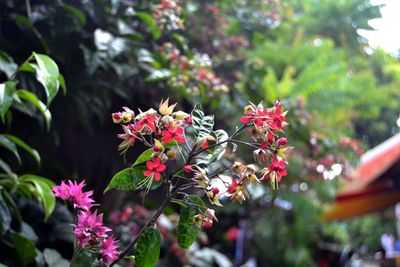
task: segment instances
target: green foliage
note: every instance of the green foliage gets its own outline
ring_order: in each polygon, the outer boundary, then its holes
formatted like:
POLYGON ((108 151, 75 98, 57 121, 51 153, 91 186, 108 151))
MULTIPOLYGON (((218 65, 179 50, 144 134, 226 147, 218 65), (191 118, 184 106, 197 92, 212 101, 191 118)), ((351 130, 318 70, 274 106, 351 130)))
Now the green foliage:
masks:
POLYGON ((187 207, 182 206, 180 213, 179 223, 176 229, 179 246, 186 249, 189 248, 196 239, 201 230, 199 226, 195 224, 195 215, 202 213, 205 207, 203 201, 197 195, 192 195, 187 197, 186 201, 187 207))
POLYGON ((36 190, 33 191, 33 193, 43 206, 45 213, 45 220, 47 220, 54 210, 56 201, 54 196, 51 190, 51 186, 55 185, 55 183, 45 178, 29 174, 24 174, 26 175, 22 175, 19 179, 23 182, 32 183, 34 186, 36 190))
POLYGON ((145 229, 143 233, 139 236, 135 252, 135 262, 136 266, 141 267, 151 267, 155 266, 158 260, 160 253, 160 246, 161 238, 159 230, 151 227, 145 229))
POLYGON ((146 168, 140 167, 134 167, 130 168, 127 168, 119 172, 113 176, 109 184, 105 190, 104 192, 106 192, 112 189, 116 189, 124 191, 131 191, 139 189, 139 185, 145 178, 144 174, 143 173, 145 169, 146 168))
POLYGON ((20 261, 21 266, 25 266, 29 263, 33 262, 35 258, 36 254, 36 248, 35 243, 31 240, 22 235, 17 233, 13 233, 12 236, 12 241, 20 257, 19 259, 20 261))
POLYGON ((152 156, 154 152, 152 148, 148 148, 150 149, 145 150, 136 160, 133 164, 132 167, 134 167, 138 165, 142 164, 151 159, 151 155, 152 156))
POLYGON ((210 135, 213 129, 214 125, 214 117, 213 115, 209 115, 205 116, 201 106, 200 104, 196 104, 191 114, 193 122, 193 127, 196 134, 196 141, 198 141, 202 140, 209 135, 210 135))
POLYGON ((100 262, 96 259, 96 255, 95 255, 84 249, 77 255, 77 257, 75 261, 72 265, 71 267, 91 267, 100 266, 100 262))

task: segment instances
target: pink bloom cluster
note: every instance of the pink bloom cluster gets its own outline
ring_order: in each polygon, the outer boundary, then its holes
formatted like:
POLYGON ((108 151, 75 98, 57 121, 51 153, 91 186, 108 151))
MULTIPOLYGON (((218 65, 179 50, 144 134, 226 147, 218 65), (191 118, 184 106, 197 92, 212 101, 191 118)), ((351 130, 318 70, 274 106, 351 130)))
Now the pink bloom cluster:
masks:
POLYGON ((104 264, 107 265, 112 261, 118 258, 119 252, 113 235, 110 235, 111 229, 103 225, 103 214, 97 214, 97 210, 91 213, 90 209, 95 205, 93 200, 91 197, 94 191, 83 192, 83 188, 85 184, 83 180, 79 185, 76 181, 72 181, 68 180, 66 184, 63 180, 60 185, 51 187, 55 196, 63 200, 67 200, 73 203, 75 209, 79 210, 76 222, 73 226, 74 228, 74 234, 77 239, 78 244, 83 248, 89 247, 98 254, 99 258, 101 258, 104 264))

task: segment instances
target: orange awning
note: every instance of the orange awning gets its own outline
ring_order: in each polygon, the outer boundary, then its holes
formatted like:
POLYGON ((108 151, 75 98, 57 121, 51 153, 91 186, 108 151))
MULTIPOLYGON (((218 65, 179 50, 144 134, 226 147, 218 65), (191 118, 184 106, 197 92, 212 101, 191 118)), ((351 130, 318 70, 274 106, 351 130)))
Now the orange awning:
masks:
POLYGON ((400 133, 362 155, 359 166, 351 176, 351 179, 346 180, 342 189, 336 197, 334 203, 323 216, 325 221, 348 218, 378 211, 393 205, 400 201, 400 133))

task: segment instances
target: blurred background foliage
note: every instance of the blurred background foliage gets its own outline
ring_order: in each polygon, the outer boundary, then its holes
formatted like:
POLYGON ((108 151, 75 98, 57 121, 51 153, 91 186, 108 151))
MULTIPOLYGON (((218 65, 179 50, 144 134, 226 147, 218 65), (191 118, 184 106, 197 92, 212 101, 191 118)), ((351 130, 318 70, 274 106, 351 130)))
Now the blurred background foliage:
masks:
MULTIPOLYGON (((289 155, 289 174, 278 191, 263 190, 243 206, 226 203, 225 208, 217 211, 220 223, 207 233, 209 242, 200 239, 200 246, 213 248, 226 255, 236 266, 254 258, 259 266, 315 266, 320 259, 326 243, 335 243, 342 247, 349 245, 356 249, 365 244, 371 252, 379 249, 379 237, 385 229, 382 219, 393 227, 392 216, 375 215, 344 222, 324 223, 320 220, 321 213, 331 202, 348 171, 355 166, 362 151, 374 146, 398 132, 396 124, 400 108, 400 64, 398 58, 379 49, 371 50, 366 40, 357 33, 359 29, 372 30, 367 21, 380 17, 379 6, 372 6, 369 0, 326 1, 320 0, 293 1, 273 0, 209 0, 205 1, 79 0, 5 0, 0 3, 0 77, 2 84, 16 78, 19 89, 27 89, 44 104, 47 96, 38 79, 23 73, 13 77, 12 67, 21 66, 33 52, 47 55, 56 62, 67 88, 66 95, 58 94, 51 103, 51 129, 46 132, 46 116, 40 115, 50 111, 48 106, 42 110, 32 102, 23 110, 14 99, 1 125, 1 134, 17 135, 42 156, 39 168, 32 157, 24 157, 21 165, 15 164, 14 155, 8 151, 0 151, 2 160, 11 166, 15 174, 34 173, 57 182, 64 178, 86 179, 89 188, 95 189, 95 198, 103 203, 103 212, 110 214, 130 203, 143 204, 139 195, 101 194, 112 175, 125 166, 117 151, 116 130, 109 115, 123 106, 146 108, 157 106, 161 98, 170 97, 188 111, 197 102, 202 103, 206 111, 215 113, 218 125, 233 129, 247 101, 271 103, 280 98, 289 111, 288 143, 296 148, 289 155)), ((0 257, 0 263, 48 265, 49 256, 70 258, 71 236, 58 234, 68 221, 68 210, 59 204, 47 222, 34 214, 43 209, 36 202, 12 193, 10 198, 15 201, 34 235, 24 237, 32 241, 31 254, 24 262, 18 262, 19 249, 16 241, 13 246, 0 241, 2 247, 14 252, 0 257), (48 226, 51 231, 42 231, 48 226)), ((165 247, 163 263, 173 266, 189 262, 196 267, 194 255, 175 250, 171 257, 165 247)), ((140 223, 138 219, 129 226, 119 226, 122 241, 130 233, 127 229, 140 223)), ((150 209, 158 199, 150 194, 144 205, 150 209)), ((127 156, 133 159, 142 152, 138 147, 127 156)), ((252 155, 238 155, 245 160, 252 155)))

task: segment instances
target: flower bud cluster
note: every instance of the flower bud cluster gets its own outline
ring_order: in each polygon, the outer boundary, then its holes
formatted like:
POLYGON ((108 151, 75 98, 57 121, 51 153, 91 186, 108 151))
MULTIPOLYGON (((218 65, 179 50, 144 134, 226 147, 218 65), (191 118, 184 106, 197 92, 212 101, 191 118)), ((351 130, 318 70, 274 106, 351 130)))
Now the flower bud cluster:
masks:
POLYGON ((170 78, 168 82, 172 87, 179 88, 184 88, 191 91, 191 93, 199 94, 199 88, 200 84, 208 89, 207 93, 228 92, 228 88, 224 82, 218 77, 212 69, 212 63, 210 57, 206 54, 202 54, 195 52, 193 53, 193 57, 190 59, 184 55, 181 55, 180 51, 172 43, 164 43, 160 50, 164 58, 169 61, 173 70, 177 70, 179 74, 175 77, 170 78))
POLYGON ((155 6, 154 4, 152 8, 153 12, 152 17, 156 21, 157 25, 160 29, 165 29, 169 31, 175 30, 184 29, 184 25, 183 20, 181 17, 182 9, 177 0, 163 0, 155 6))
POLYGON ((97 214, 97 210, 91 213, 90 209, 95 205, 93 199, 91 198, 93 191, 83 192, 83 188, 86 184, 82 181, 81 183, 73 182, 69 180, 66 184, 63 180, 60 185, 52 187, 53 194, 57 197, 71 202, 79 213, 75 224, 73 224, 75 236, 79 245, 83 248, 90 248, 106 266, 112 261, 118 258, 119 252, 113 235, 109 233, 113 231, 109 228, 103 225, 103 214, 97 214))

